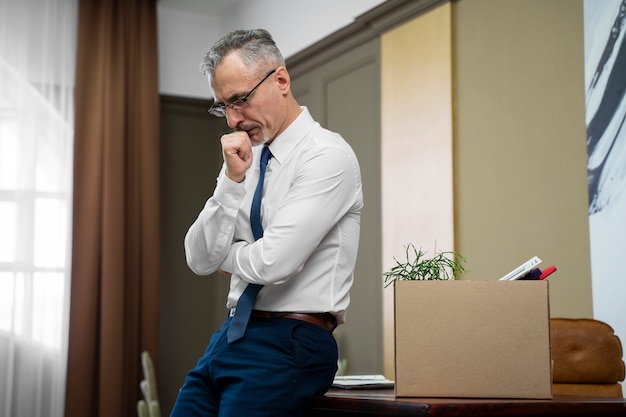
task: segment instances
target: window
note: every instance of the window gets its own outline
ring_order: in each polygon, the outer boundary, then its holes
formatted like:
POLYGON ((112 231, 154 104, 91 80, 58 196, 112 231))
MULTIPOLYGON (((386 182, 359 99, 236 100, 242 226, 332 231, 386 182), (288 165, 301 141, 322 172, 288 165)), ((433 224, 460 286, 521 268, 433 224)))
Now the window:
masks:
POLYGON ((53 108, 42 104, 39 112, 34 104, 29 110, 33 112, 24 117, 7 98, 16 96, 7 91, 13 84, 3 86, 3 101, 0 113, 0 231, 0 326, 0 331, 10 332, 24 339, 57 349, 61 347, 62 330, 64 317, 64 301, 68 294, 66 282, 68 270, 69 214, 71 210, 71 199, 68 175, 71 171, 71 162, 68 158, 68 148, 71 144, 71 129, 53 108))
POLYGON ((54 417, 62 415, 64 409, 70 282, 73 120, 73 91, 76 48, 77 0, 0 0, 0 416, 54 417))

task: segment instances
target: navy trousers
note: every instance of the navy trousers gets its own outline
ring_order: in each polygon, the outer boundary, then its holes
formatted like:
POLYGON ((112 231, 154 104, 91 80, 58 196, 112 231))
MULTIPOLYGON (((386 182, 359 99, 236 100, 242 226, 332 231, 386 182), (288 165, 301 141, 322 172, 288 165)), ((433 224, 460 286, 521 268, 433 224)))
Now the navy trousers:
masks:
POLYGON ((172 411, 171 417, 293 417, 302 415, 303 411, 310 406, 313 396, 325 393, 332 383, 337 368, 338 350, 332 333, 316 325, 293 319, 251 317, 244 337, 229 345, 226 338, 230 317, 212 337, 204 355, 199 359, 197 366, 188 373, 172 411))

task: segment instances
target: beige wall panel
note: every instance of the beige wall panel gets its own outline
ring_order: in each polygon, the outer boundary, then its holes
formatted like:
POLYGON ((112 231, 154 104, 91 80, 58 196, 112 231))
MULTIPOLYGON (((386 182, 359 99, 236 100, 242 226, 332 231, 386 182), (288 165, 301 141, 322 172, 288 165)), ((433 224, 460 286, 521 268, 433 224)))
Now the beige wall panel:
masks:
POLYGON ((561 0, 461 0, 454 3, 455 127, 455 235, 457 249, 469 258, 470 279, 497 279, 535 254, 543 260, 542 267, 556 265, 558 270, 550 279, 551 316, 592 317, 592 308, 587 203, 583 60, 583 1, 561 0))
MULTIPOLYGON (((381 179, 383 224, 382 239, 382 256, 383 270, 387 270, 395 264, 393 258, 404 259, 406 245, 411 243, 432 255, 434 251, 454 250, 453 227, 452 141, 451 4, 444 4, 383 35, 381 42, 381 90, 382 108, 381 179)), ((384 290, 383 326, 384 330, 384 373, 389 378, 393 377, 393 291, 391 286, 384 290)))

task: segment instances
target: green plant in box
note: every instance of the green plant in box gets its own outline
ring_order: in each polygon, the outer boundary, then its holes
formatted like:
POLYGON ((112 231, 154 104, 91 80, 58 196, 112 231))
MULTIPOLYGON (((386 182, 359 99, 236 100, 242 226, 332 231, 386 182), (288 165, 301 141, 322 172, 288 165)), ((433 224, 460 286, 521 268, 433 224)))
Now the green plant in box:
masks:
POLYGON ((466 258, 459 254, 451 251, 437 253, 433 258, 426 258, 426 254, 421 248, 417 250, 413 244, 410 244, 405 247, 406 253, 406 260, 401 262, 394 257, 396 265, 383 274, 386 287, 396 280, 453 280, 467 272, 463 264, 467 262, 466 258))

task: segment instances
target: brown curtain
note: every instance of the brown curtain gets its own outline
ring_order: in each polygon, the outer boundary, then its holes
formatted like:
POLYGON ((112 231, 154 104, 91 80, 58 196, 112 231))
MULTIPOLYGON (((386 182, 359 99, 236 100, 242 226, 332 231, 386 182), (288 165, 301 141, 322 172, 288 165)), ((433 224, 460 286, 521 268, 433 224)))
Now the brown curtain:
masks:
POLYGON ((159 229, 159 164, 160 156, 156 0, 80 0, 75 98, 75 134, 72 274, 69 347, 66 402, 66 417, 116 417, 136 415, 136 404, 140 396, 139 383, 142 378, 140 352, 146 349, 158 365, 159 229))

